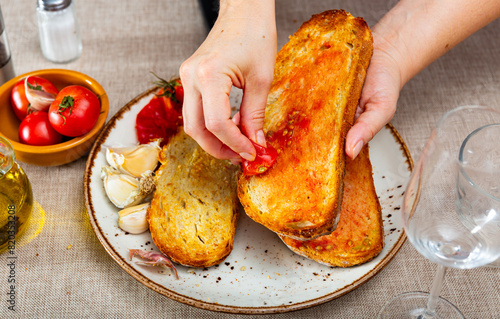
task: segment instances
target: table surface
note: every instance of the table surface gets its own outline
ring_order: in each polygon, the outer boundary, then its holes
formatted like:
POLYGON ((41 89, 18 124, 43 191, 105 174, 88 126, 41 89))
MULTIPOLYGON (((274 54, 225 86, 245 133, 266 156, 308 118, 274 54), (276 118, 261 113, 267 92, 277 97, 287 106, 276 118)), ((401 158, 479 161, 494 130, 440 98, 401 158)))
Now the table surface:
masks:
MULTIPOLYGON (((92 230, 84 204, 83 179, 86 157, 72 163, 58 167, 42 167, 21 163, 32 183, 35 200, 46 215, 43 229, 27 243, 16 248, 16 312, 9 311, 5 296, 9 292, 7 257, 0 254, 0 318, 189 318, 193 317, 214 318, 249 317, 242 315, 213 312, 186 305, 163 296, 144 286, 120 268, 105 251, 92 230)), ((43 58, 40 49, 35 12, 35 0, 0 0, 15 68, 17 74, 44 68, 62 68, 75 70, 88 74, 102 84, 110 99, 110 117, 134 97, 152 86, 151 70, 165 77, 177 75, 180 64, 203 42, 207 32, 197 0, 159 0, 139 1, 97 0, 75 1, 83 39, 83 52, 80 58, 68 64, 54 64, 43 58)), ((402 90, 393 124, 405 141, 414 159, 418 156, 431 129, 445 111, 461 105, 480 104, 500 109, 500 20, 497 20, 463 42, 412 79, 402 90)), ((260 317, 296 318, 371 318, 393 296, 406 291, 428 291, 437 267, 418 253, 407 241, 392 261, 372 279, 348 294, 334 300, 311 308, 289 313, 266 315, 260 317)), ((460 308, 467 318, 500 318, 500 268, 482 267, 470 270, 449 269, 441 295, 460 308)), ((372 27, 397 1, 370 0, 336 1, 277 0, 278 47, 282 46, 296 29, 313 14, 339 7, 363 18, 372 27)))

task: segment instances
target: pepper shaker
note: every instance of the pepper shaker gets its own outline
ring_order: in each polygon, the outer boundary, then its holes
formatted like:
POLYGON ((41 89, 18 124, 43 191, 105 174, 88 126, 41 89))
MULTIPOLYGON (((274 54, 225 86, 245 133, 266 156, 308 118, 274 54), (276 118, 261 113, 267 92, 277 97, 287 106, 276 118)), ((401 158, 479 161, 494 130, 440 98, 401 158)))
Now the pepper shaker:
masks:
POLYGON ((6 33, 2 13, 0 8, 0 85, 6 82, 15 76, 15 74, 11 57, 11 54, 6 33))
POLYGON ((53 62, 60 63, 64 63, 72 61, 76 59, 80 56, 82 49, 81 37, 74 4, 72 0, 37 0, 37 14, 40 42, 42 52, 45 58, 53 62))

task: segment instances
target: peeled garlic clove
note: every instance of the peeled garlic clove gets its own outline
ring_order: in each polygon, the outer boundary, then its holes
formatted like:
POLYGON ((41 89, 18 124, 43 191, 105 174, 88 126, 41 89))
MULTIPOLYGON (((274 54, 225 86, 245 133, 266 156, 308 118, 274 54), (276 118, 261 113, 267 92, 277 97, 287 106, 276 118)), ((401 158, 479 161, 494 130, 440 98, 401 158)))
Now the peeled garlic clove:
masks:
POLYGON ((145 232, 149 227, 146 216, 147 210, 151 205, 148 203, 135 206, 123 209, 124 210, 119 211, 118 226, 123 230, 133 234, 139 234, 145 232))
POLYGON ((124 208, 136 205, 144 201, 150 194, 141 189, 139 180, 129 175, 120 173, 119 171, 111 167, 103 167, 101 171, 101 176, 107 196, 114 205, 119 208, 124 208))
POLYGON ((55 99, 55 95, 44 91, 40 88, 41 89, 36 89, 36 84, 35 86, 31 85, 28 81, 28 76, 25 79, 25 94, 31 108, 40 111, 46 111, 50 106, 55 99))
POLYGON ((158 164, 158 157, 161 150, 160 146, 160 139, 146 144, 128 147, 111 147, 106 149, 106 159, 109 165, 124 173, 127 173, 138 178, 145 172, 154 170, 158 164))

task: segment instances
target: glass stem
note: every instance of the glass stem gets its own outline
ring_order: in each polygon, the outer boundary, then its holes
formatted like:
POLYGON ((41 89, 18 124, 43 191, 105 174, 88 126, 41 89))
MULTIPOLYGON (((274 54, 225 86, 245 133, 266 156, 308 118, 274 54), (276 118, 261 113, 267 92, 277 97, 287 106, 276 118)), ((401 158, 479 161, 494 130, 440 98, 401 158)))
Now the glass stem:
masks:
POLYGON ((425 311, 425 318, 435 318, 435 311, 439 300, 439 296, 441 292, 443 285, 446 272, 447 268, 441 265, 438 265, 438 269, 433 281, 429 297, 427 303, 427 307, 425 311))

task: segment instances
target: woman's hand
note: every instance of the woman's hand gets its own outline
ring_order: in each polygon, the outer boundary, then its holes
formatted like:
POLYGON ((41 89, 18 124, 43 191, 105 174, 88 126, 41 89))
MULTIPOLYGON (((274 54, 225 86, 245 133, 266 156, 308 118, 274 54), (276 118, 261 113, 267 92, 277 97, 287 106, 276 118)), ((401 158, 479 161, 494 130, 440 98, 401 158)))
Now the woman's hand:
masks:
POLYGON ((255 159, 255 149, 249 139, 265 147, 265 139, 262 129, 266 102, 273 75, 276 56, 276 32, 274 8, 274 0, 253 1, 237 0, 222 1, 218 19, 205 41, 193 55, 181 65, 180 74, 185 93, 183 109, 184 130, 199 143, 202 148, 215 157, 223 159, 240 159, 240 156, 248 160, 255 159), (232 119, 229 96, 232 85, 244 90, 239 115, 232 119))
POLYGON ((346 137, 346 154, 352 158, 356 157, 364 144, 368 143, 392 118, 395 112, 399 93, 404 84, 424 68, 470 35, 500 16, 500 0, 480 0, 476 1, 462 0, 444 0, 440 1, 426 0, 419 1, 409 0, 402 0, 373 27, 374 51, 360 99, 356 121, 346 137))
POLYGON ((346 155, 353 159, 358 155, 363 146, 369 142, 392 118, 395 113, 400 90, 402 87, 401 75, 399 65, 396 58, 386 51, 378 47, 378 35, 374 32, 374 52, 367 73, 355 117, 355 123, 348 133, 346 139, 346 155))

